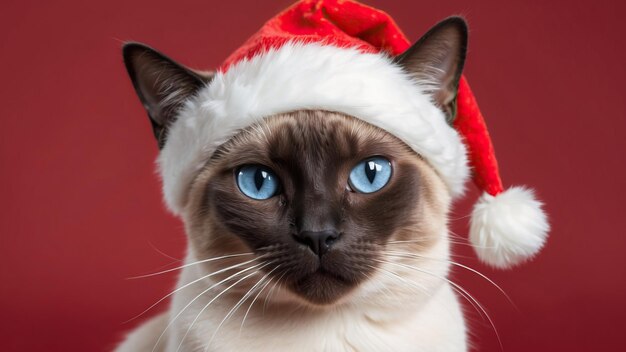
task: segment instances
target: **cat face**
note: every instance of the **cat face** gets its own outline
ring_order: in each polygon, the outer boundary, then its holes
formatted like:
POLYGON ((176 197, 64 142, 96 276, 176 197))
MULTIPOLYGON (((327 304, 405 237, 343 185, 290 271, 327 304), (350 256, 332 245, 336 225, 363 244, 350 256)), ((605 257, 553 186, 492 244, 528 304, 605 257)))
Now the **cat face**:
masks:
MULTIPOLYGON (((247 269, 251 272, 230 287, 234 291, 252 292, 251 282, 259 283, 266 279, 285 288, 288 298, 316 306, 337 304, 355 296, 366 298, 385 289, 394 294, 406 292, 406 299, 388 300, 399 302, 416 302, 416 293, 427 296, 445 281, 448 265, 448 249, 446 219, 450 200, 449 191, 442 179, 426 161, 396 137, 355 117, 327 111, 311 110, 267 116, 226 141, 209 158, 191 161, 200 166, 200 172, 192 175, 167 175, 181 180, 181 199, 175 199, 186 226, 194 268, 202 268, 198 275, 209 275, 223 284, 238 279, 247 269), (245 268, 234 276, 229 276, 234 268, 245 268)), ((211 86, 212 74, 190 70, 144 45, 131 43, 124 46, 124 58, 128 72, 139 97, 147 111, 160 149, 184 143, 187 136, 168 142, 168 130, 187 113, 204 115, 203 109, 193 112, 187 110, 188 102, 202 95, 196 94, 211 86)), ((430 107, 424 114, 436 111, 451 123, 456 114, 456 95, 465 57, 468 30, 462 18, 450 18, 435 26, 415 44, 393 60, 411 81, 421 85, 425 103, 430 107)), ((185 126, 189 128, 212 128, 208 122, 206 126, 185 126)))
MULTIPOLYGON (((416 254, 428 251, 441 237, 449 201, 445 186, 430 166, 406 145, 391 134, 352 117, 324 111, 300 111, 271 117, 243 131, 218 149, 194 181, 187 211, 188 232, 197 258, 208 258, 222 255, 252 251, 260 263, 267 264, 263 269, 299 298, 316 305, 332 304, 349 294, 370 278, 382 262, 389 259, 385 253, 391 249, 416 254)), ((214 273, 231 263, 207 263, 207 270, 214 273)))

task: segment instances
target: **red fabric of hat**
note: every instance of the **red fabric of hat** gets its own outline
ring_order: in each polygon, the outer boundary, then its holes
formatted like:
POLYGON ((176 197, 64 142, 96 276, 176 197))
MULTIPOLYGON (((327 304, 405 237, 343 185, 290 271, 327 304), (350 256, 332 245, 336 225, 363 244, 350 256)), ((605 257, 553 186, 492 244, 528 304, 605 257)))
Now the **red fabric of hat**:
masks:
MULTIPOLYGON (((391 17, 385 12, 354 1, 324 0, 305 0, 295 4, 265 23, 262 28, 226 59, 221 68, 224 72, 232 64, 244 59, 249 59, 272 48, 277 48, 295 39, 301 42, 319 42, 340 47, 354 47, 364 52, 385 52, 392 56, 398 56, 410 47, 410 43, 391 17)), ((458 93, 458 110, 454 125, 465 137, 471 164, 474 170, 473 179, 479 188, 494 196, 503 191, 493 147, 482 115, 466 79, 462 77, 458 93)))

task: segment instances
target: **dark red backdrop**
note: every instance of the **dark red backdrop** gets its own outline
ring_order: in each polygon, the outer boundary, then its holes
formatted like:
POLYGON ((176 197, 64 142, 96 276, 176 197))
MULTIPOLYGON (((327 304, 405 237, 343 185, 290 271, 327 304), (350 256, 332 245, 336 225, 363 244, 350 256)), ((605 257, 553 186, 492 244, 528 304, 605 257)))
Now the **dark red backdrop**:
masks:
MULTIPOLYGON (((148 43, 197 68, 213 68, 264 22, 291 1, 119 1, 30 1, 4 0, 0 16, 0 193, 3 200, 0 210, 0 351, 100 351, 110 349, 123 333, 138 322, 122 323, 170 291, 175 276, 129 281, 125 277, 153 271, 181 256, 185 244, 181 224, 163 210, 153 164, 157 151, 145 115, 124 72, 120 52, 121 42, 132 39, 148 43)), ((466 73, 481 104, 494 139, 506 184, 532 184, 547 204, 553 229, 548 245, 537 260, 515 271, 495 272, 470 259, 461 259, 496 280, 518 305, 519 312, 495 289, 473 274, 457 271, 455 277, 488 308, 506 351, 566 351, 618 350, 625 325, 626 275, 624 213, 626 107, 624 97, 626 52, 622 19, 626 11, 626 2, 566 1, 368 1, 387 10, 414 41, 431 25, 450 14, 465 14, 471 26, 470 50, 466 73)), ((498 343, 492 329, 472 312, 472 339, 480 351, 499 351, 498 343)), ((468 209, 475 192, 455 209, 454 231, 465 234, 468 209)), ((472 255, 464 245, 456 249, 461 255, 472 255)))

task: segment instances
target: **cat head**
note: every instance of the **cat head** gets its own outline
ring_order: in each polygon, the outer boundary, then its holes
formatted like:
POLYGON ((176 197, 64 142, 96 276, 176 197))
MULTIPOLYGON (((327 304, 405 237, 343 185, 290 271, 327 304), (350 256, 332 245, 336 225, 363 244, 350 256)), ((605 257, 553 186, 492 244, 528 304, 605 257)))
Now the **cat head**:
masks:
MULTIPOLYGON (((198 136, 171 132, 173 128, 199 130, 213 143, 210 154, 193 154, 195 169, 191 174, 163 175, 164 181, 184 178, 178 211, 185 223, 193 257, 197 260, 248 253, 221 261, 210 261, 202 264, 208 274, 238 263, 249 263, 267 279, 280 282, 295 299, 315 305, 329 305, 366 292, 386 289, 390 286, 403 286, 414 294, 415 289, 402 283, 398 272, 409 270, 411 277, 428 275, 410 270, 418 263, 435 277, 446 276, 448 252, 446 222, 452 191, 439 170, 403 139, 383 128, 385 120, 375 125, 343 110, 304 108, 267 114, 246 125, 237 126, 239 116, 231 115, 227 120, 211 121, 211 114, 223 107, 210 98, 215 80, 225 81, 228 77, 192 71, 148 47, 135 43, 124 46, 124 59, 135 88, 148 113, 162 155, 198 136), (230 124, 235 133, 219 137, 217 123, 230 124), (207 114, 204 125, 190 124, 197 116, 207 114)), ((459 18, 450 18, 434 27, 419 41, 395 59, 390 74, 403 75, 405 84, 416 85, 414 100, 421 114, 430 114, 428 118, 451 121, 455 114, 457 89, 465 57, 467 34, 465 22, 459 18)), ((422 278, 422 284, 435 286, 443 280, 422 278)), ((167 158, 179 162, 190 156, 180 153, 167 158)), ((361 70, 360 75, 383 75, 387 72, 361 70)), ((264 86, 266 90, 280 89, 280 81, 273 86, 264 86)), ((378 94, 383 97, 389 94, 382 85, 378 94)), ((291 92, 284 92, 285 100, 291 92)), ((407 128, 414 126, 407 120, 407 128)))

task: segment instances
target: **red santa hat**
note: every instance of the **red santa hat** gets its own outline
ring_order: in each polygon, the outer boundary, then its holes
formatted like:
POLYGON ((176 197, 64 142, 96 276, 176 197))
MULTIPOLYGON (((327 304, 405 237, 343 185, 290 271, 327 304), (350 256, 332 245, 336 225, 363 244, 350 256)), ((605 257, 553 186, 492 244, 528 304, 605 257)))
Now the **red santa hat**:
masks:
POLYGON ((503 190, 493 148, 485 123, 467 81, 461 76, 457 98, 458 110, 452 126, 446 120, 443 113, 413 78, 399 67, 393 58, 409 48, 409 42, 391 18, 384 12, 353 1, 327 0, 305 0, 295 4, 269 21, 225 61, 210 83, 185 105, 184 111, 169 129, 167 141, 159 158, 166 202, 173 213, 182 214, 187 188, 216 148, 242 129, 270 115, 304 109, 322 109, 351 115, 394 134, 427 160, 443 178, 453 196, 460 196, 470 172, 475 184, 484 192, 473 211, 469 237, 480 259, 495 267, 509 267, 535 255, 543 247, 549 227, 540 202, 535 199, 531 190, 520 187, 503 190))

